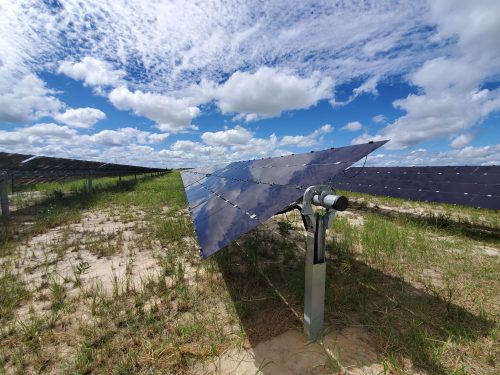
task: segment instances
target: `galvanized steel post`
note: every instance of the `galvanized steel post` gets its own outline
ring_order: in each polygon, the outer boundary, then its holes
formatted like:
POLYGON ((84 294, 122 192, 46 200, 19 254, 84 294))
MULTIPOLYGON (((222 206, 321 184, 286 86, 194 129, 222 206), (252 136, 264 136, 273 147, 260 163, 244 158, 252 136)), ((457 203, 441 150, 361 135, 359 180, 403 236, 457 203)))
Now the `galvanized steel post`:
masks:
POLYGON ((90 194, 91 193, 93 192, 92 175, 90 173, 89 173, 87 177, 87 190, 90 194))
POLYGON ((326 231, 330 226, 336 211, 344 211, 347 207, 347 198, 336 195, 334 190, 328 186, 323 185, 309 187, 305 192, 303 197, 302 214, 307 232, 306 244, 305 277, 304 316, 304 331, 312 341, 319 338, 323 330, 324 318, 325 291, 326 279, 326 262, 325 249, 326 231), (313 210, 312 204, 326 208, 326 213, 321 215, 313 210))
POLYGON ((3 217, 8 218, 10 215, 9 205, 7 187, 7 182, 6 178, 0 177, 1 178, 0 183, 0 196, 2 215, 3 217))

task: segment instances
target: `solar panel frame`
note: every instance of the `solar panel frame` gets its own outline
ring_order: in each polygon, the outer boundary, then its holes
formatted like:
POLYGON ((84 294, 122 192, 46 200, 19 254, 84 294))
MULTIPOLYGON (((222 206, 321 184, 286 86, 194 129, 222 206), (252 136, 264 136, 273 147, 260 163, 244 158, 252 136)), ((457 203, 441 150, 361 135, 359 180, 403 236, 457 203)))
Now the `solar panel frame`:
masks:
POLYGON ((201 255, 205 258, 211 255, 230 242, 284 209, 301 197, 308 186, 319 184, 328 183, 333 173, 339 173, 386 142, 382 141, 315 152, 231 163, 218 169, 186 170, 181 173, 191 217, 197 233, 201 248, 201 255), (235 218, 242 221, 234 222, 235 218), (211 232, 206 229, 211 228, 211 232))

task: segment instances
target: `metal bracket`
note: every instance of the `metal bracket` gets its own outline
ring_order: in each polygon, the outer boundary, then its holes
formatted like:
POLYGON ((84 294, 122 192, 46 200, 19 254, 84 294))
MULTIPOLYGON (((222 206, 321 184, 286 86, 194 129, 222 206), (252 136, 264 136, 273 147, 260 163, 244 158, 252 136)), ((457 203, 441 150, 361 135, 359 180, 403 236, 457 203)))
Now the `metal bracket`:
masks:
POLYGON ((305 277, 304 324, 304 330, 311 340, 316 340, 321 334, 323 328, 324 316, 325 284, 326 276, 325 246, 326 229, 330 227, 336 211, 344 211, 347 207, 347 199, 342 196, 337 196, 335 192, 330 186, 324 185, 318 185, 307 188, 303 196, 303 202, 301 212, 307 233, 306 246, 305 277), (326 213, 323 215, 313 210, 313 205, 320 206, 326 209, 326 213))

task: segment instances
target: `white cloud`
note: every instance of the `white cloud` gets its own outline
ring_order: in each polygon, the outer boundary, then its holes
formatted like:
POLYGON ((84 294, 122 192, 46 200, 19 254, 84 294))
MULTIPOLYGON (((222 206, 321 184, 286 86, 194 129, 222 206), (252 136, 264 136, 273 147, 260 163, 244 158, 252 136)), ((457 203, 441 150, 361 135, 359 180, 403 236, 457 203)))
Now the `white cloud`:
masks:
POLYGON ((179 99, 152 93, 145 93, 138 90, 134 92, 129 91, 127 88, 122 86, 111 91, 109 95, 109 99, 116 108, 122 110, 132 110, 137 115, 144 116, 156 122, 156 127, 165 132, 177 132, 189 129, 196 129, 196 127, 190 122, 199 115, 200 111, 196 106, 189 106, 187 99, 179 99))
POLYGON ((75 128, 90 128, 98 121, 106 118, 105 113, 98 109, 92 108, 86 107, 88 108, 67 109, 64 113, 60 113, 54 116, 56 120, 69 126, 75 128))
POLYGON ((274 134, 270 134, 272 135, 267 138, 253 138, 248 142, 244 144, 235 145, 231 147, 231 157, 235 160, 241 160, 261 158, 265 157, 282 155, 288 153, 286 150, 278 148, 280 146, 278 137, 274 134))
POLYGON ((236 126, 235 128, 231 129, 227 129, 223 131, 213 132, 207 132, 203 133, 201 137, 204 142, 209 145, 230 145, 243 144, 247 142, 252 138, 253 134, 248 130, 240 126, 236 126))
POLYGON ((28 74, 10 87, 0 87, 0 122, 25 122, 46 116, 50 116, 60 108, 63 104, 54 96, 55 92, 46 88, 45 83, 33 74, 28 74))
POLYGON ((66 126, 62 126, 51 123, 43 123, 39 124, 36 124, 28 127, 18 128, 16 130, 29 136, 45 137, 68 138, 72 138, 76 133, 76 131, 66 126))
POLYGON ((429 152, 424 149, 418 149, 406 154, 394 153, 377 153, 369 155, 366 165, 369 166, 416 166, 439 165, 500 165, 500 144, 478 147, 468 146, 461 149, 437 152, 429 152))
POLYGON ((454 138, 452 142, 450 143, 451 147, 456 148, 462 148, 467 145, 471 143, 474 139, 476 134, 472 133, 466 133, 464 134, 458 135, 458 136, 454 138))
POLYGON ((128 127, 129 128, 120 128, 116 130, 104 130, 89 136, 89 140, 98 144, 109 146, 119 146, 132 145, 136 143, 141 144, 155 144, 163 142, 169 135, 165 133, 152 133, 128 127))
POLYGON ((389 3, 369 3, 362 7, 355 3, 332 1, 277 1, 262 3, 258 1, 228 1, 223 6, 218 2, 205 3, 160 1, 145 3, 139 0, 116 0, 112 2, 67 0, 62 6, 52 6, 35 0, 2 3, 2 22, 0 26, 0 55, 7 71, 32 70, 44 64, 55 64, 70 54, 73 62, 67 63, 63 69, 92 85, 113 84, 119 76, 100 75, 101 66, 88 60, 90 56, 99 61, 110 61, 116 68, 139 73, 127 78, 129 87, 152 92, 165 92, 184 88, 205 79, 219 83, 231 73, 240 70, 255 71, 263 65, 273 65, 299 72, 301 77, 307 77, 317 70, 339 82, 349 82, 352 78, 380 76, 403 72, 436 53, 427 47, 434 30, 425 27, 428 4, 411 0, 389 3), (394 46, 399 46, 397 54, 386 53, 394 46), (89 70, 96 65, 95 75, 89 70), (76 70, 74 62, 82 64, 76 70))
POLYGON ((370 77, 364 81, 361 85, 355 88, 350 96, 347 100, 342 102, 338 101, 334 98, 330 100, 330 104, 334 106, 344 106, 351 103, 353 101, 361 94, 368 93, 374 95, 378 95, 377 86, 380 80, 379 74, 374 76, 370 77))
POLYGON ((60 64, 58 71, 76 80, 82 80, 86 86, 117 86, 122 84, 125 73, 121 70, 115 69, 112 64, 109 63, 90 56, 86 56, 79 62, 65 61, 60 64))
POLYGON ((49 146, 57 144, 62 148, 70 144, 77 134, 75 130, 67 127, 51 123, 42 123, 24 127, 19 127, 11 131, 0 131, 0 145, 7 146, 10 152, 18 152, 23 153, 30 152, 34 147, 49 146))
MULTIPOLYGON (((11 146, 15 146, 22 145, 26 146, 28 142, 27 143, 26 135, 19 132, 12 132, 0 130, 0 144, 1 146, 5 146, 9 147, 5 149, 5 151, 12 150, 11 146)), ((23 148, 24 151, 27 148, 23 148)))
MULTIPOLYGON (((406 114, 384 128, 374 138, 390 138, 391 142, 385 147, 395 149, 401 149, 427 140, 451 136, 466 131, 494 112, 500 110, 500 89, 490 90, 481 88, 483 83, 500 76, 500 49, 498 43, 498 35, 500 35, 500 10, 495 1, 462 2, 448 1, 432 2, 431 18, 438 24, 438 33, 435 37, 435 41, 454 37, 458 38, 452 54, 446 57, 440 57, 428 60, 422 66, 409 76, 409 82, 421 88, 421 92, 395 101, 393 106, 406 112, 406 114)), ((454 144, 465 144, 463 136, 454 144)))
POLYGON ((372 121, 378 124, 381 123, 385 122, 387 118, 384 115, 380 114, 381 115, 377 115, 372 118, 372 121))
POLYGON ((323 137, 324 135, 333 131, 333 127, 329 124, 325 124, 320 128, 317 129, 313 132, 308 135, 288 136, 284 136, 279 143, 281 147, 282 146, 310 147, 318 144, 323 141, 323 137))
POLYGON ((0 131, 0 149, 10 152, 27 153, 52 156, 92 159, 129 164, 148 164, 154 163, 165 166, 165 160, 161 160, 150 145, 163 143, 169 134, 144 132, 134 128, 120 128, 116 130, 105 130, 89 135, 81 134, 75 129, 51 123, 42 123, 24 127, 19 127, 11 131, 0 131), (152 155, 156 155, 156 160, 146 159, 152 155))
POLYGON ((354 144, 359 144, 366 143, 372 141, 378 141, 387 140, 387 139, 380 135, 377 135, 373 136, 367 133, 364 133, 360 135, 352 140, 351 144, 356 145, 354 144))
POLYGON ((358 131, 362 129, 362 124, 358 121, 348 122, 343 128, 342 126, 341 130, 344 130, 352 132, 358 131))
POLYGON ((238 118, 244 118, 247 122, 260 118, 279 116, 283 111, 297 109, 305 109, 316 104, 320 100, 330 97, 333 84, 332 80, 328 78, 321 78, 318 72, 307 78, 301 78, 289 71, 285 71, 273 68, 262 67, 254 73, 242 72, 236 72, 223 84, 213 89, 213 95, 222 113, 239 113, 238 118))

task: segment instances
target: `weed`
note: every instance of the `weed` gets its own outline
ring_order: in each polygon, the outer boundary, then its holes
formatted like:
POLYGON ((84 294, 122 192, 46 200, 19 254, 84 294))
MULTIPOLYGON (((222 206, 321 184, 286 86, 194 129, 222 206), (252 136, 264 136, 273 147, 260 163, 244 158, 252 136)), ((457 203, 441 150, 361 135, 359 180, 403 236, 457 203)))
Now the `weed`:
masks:
POLYGON ((81 284, 81 276, 85 274, 91 266, 90 265, 87 261, 82 261, 75 265, 71 265, 74 278, 74 286, 80 286, 81 284))
POLYGON ((30 293, 26 287, 20 275, 13 270, 11 266, 7 264, 3 264, 0 268, 0 322, 3 324, 13 317, 15 309, 20 306, 22 302, 26 302, 30 297, 30 293))
POLYGON ((193 232, 192 225, 189 219, 183 216, 177 217, 170 217, 158 219, 154 222, 154 233, 156 237, 161 243, 165 245, 174 241, 180 241, 184 237, 190 236, 193 232))
POLYGON ((51 307, 52 311, 57 311, 63 308, 64 306, 66 295, 66 288, 63 281, 58 279, 57 277, 54 277, 50 285, 51 299, 52 300, 51 307))
POLYGON ((277 222, 279 231, 281 235, 285 235, 289 233, 292 228, 292 223, 286 220, 281 220, 277 222))

